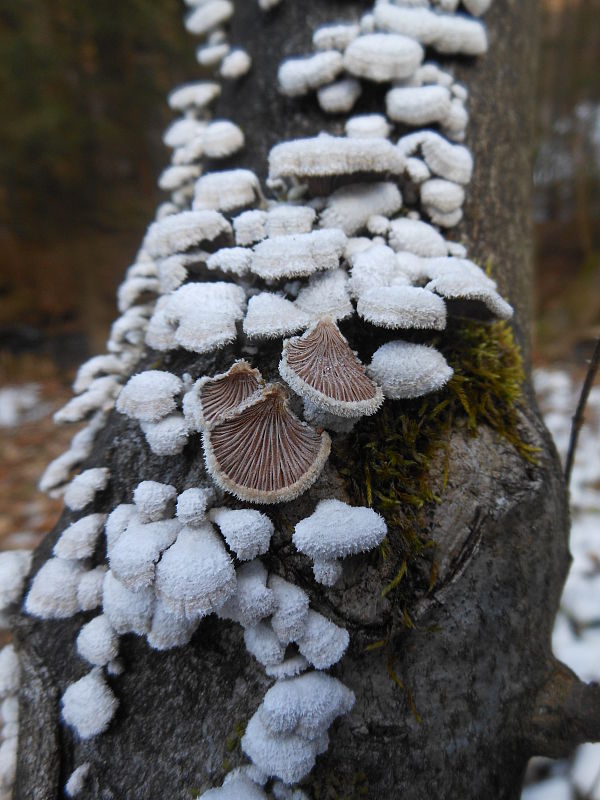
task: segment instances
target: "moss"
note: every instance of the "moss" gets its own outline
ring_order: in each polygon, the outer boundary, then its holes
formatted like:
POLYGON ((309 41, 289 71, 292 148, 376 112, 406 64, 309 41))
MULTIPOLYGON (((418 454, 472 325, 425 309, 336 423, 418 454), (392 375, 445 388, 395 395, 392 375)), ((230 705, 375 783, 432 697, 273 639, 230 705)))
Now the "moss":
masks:
POLYGON ((357 800, 368 797, 368 780, 366 775, 363 771, 358 771, 351 775, 342 775, 338 773, 326 773, 323 775, 319 775, 311 785, 313 800, 357 800))

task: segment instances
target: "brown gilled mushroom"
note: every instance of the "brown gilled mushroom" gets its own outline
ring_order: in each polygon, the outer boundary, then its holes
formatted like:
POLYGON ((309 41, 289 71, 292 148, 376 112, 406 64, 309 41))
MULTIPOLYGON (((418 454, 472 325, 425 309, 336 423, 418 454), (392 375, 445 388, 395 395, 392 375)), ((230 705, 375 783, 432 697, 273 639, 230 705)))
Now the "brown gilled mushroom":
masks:
POLYGON ((327 432, 319 433, 313 428, 298 419, 288 408, 286 392, 280 384, 269 384, 212 426, 203 432, 203 440, 207 470, 220 487, 247 502, 269 504, 289 501, 300 495, 312 485, 320 474, 329 454, 331 442, 327 432))
POLYGON ((217 421, 256 392, 264 383, 259 371, 251 367, 249 363, 243 359, 235 362, 227 372, 211 377, 204 377, 198 380, 189 393, 185 396, 183 405, 185 416, 194 429, 199 430, 217 421))
POLYGON ((279 368, 280 374, 295 392, 319 407, 337 416, 348 417, 358 417, 375 413, 384 401, 382 391, 366 374, 366 369, 354 352, 331 318, 324 317, 311 326, 304 335, 285 340, 279 368))

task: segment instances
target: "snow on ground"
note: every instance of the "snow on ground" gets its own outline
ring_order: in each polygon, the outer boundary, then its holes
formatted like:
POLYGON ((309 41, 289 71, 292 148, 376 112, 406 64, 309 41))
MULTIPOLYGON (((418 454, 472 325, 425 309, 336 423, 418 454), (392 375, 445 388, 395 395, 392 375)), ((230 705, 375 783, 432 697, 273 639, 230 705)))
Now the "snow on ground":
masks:
MULTIPOLYGON (((580 678, 587 681, 600 681, 600 386, 595 386, 589 395, 584 424, 580 433, 571 480, 570 491, 572 522, 570 544, 573 560, 564 591, 553 634, 553 648, 555 655, 577 673, 580 678)), ((579 747, 570 761, 553 762, 543 759, 534 759, 529 772, 532 779, 542 775, 544 779, 530 785, 523 792, 521 800, 600 800, 600 744, 587 744, 579 747)), ((534 384, 545 420, 564 463, 569 443, 572 417, 577 405, 582 383, 565 371, 543 369, 534 372, 534 384)))

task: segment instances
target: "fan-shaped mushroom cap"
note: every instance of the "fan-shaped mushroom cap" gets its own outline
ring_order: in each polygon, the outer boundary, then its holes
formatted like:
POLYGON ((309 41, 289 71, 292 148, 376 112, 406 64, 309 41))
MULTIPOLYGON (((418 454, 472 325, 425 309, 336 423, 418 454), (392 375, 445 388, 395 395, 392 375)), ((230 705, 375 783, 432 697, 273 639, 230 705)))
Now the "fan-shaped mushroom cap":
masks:
MULTIPOLYGON (((190 184, 197 179, 200 174, 200 167, 196 165, 184 164, 168 166, 160 175, 158 181, 158 187, 164 191, 172 192, 181 188, 187 184, 190 184)), ((119 307, 121 311, 125 310, 123 299, 119 298, 120 302, 119 307)))
POLYGON ((210 518, 219 528, 229 547, 241 561, 247 561, 267 552, 274 529, 271 521, 265 514, 253 509, 245 509, 233 510, 225 508, 215 508, 210 511, 210 518))
POLYGON ((163 135, 163 141, 166 146, 174 149, 186 146, 192 140, 201 136, 207 125, 207 123, 190 117, 181 117, 172 122, 163 135))
POLYGON ((243 565, 236 571, 237 585, 235 594, 226 601, 217 612, 220 617, 233 620, 247 628, 254 627, 262 619, 269 616, 273 612, 275 605, 275 598, 273 592, 266 587, 267 572, 260 560, 256 559, 243 565))
POLYGON ((16 694, 19 688, 21 675, 20 661, 13 644, 8 644, 0 649, 0 697, 4 697, 16 694))
POLYGON ((252 60, 249 54, 244 50, 240 48, 236 48, 226 55, 221 63, 220 72, 221 77, 225 79, 232 80, 238 79, 247 73, 250 69, 252 65, 252 60))
POLYGON ((132 504, 120 504, 108 515, 105 526, 105 532, 107 544, 107 552, 109 552, 116 542, 126 529, 129 523, 137 514, 136 506, 132 504))
POLYGON ((165 258, 176 253, 181 253, 204 242, 212 242, 220 236, 230 234, 231 227, 228 221, 216 210, 208 209, 204 210, 185 211, 168 216, 151 224, 144 239, 144 245, 153 258, 165 258))
POLYGON ((90 762, 85 762, 76 768, 71 774, 65 784, 64 790, 67 797, 72 798, 76 798, 81 792, 84 789, 91 766, 90 762))
POLYGON ((477 21, 461 15, 440 15, 438 34, 434 43, 435 48, 442 53, 458 53, 471 56, 481 55, 487 51, 488 46, 486 30, 483 24, 477 21))
POLYGON ((309 665, 306 659, 302 656, 298 654, 285 659, 281 664, 270 665, 265 668, 265 673, 270 677, 280 680, 298 675, 307 669, 309 665))
POLYGON ((208 0, 195 8, 185 20, 186 29, 191 33, 200 36, 204 36, 214 29, 229 21, 233 14, 234 10, 233 3, 228 0, 208 0))
POLYGON ((13 550, 0 553, 0 612, 3 611, 19 599, 27 576, 31 567, 32 557, 32 552, 28 550, 13 550))
POLYGON ((244 630, 244 639, 246 648, 251 655, 264 666, 268 666, 281 663, 286 649, 278 639, 270 625, 260 622, 244 630))
POLYGON ((352 296, 357 298, 374 286, 390 286, 398 271, 395 254, 393 250, 385 245, 370 245, 364 250, 351 257, 352 268, 349 282, 349 286, 352 296))
POLYGON ((217 98, 221 92, 221 88, 218 83, 210 82, 196 82, 183 85, 172 91, 168 97, 168 103, 171 109, 179 111, 196 110, 202 110, 217 98))
POLYGON ((313 44, 316 49, 321 51, 334 50, 338 50, 342 51, 361 33, 358 24, 346 23, 325 25, 316 29, 313 35, 313 44))
POLYGON ((318 669, 327 669, 340 660, 347 648, 349 641, 349 635, 347 631, 313 610, 309 610, 303 634, 297 643, 300 653, 314 666, 318 669))
POLYGON ((104 681, 100 668, 95 668, 90 673, 79 680, 69 685, 61 699, 61 716, 68 725, 73 728, 80 739, 89 739, 105 731, 113 717, 119 704, 116 698, 104 681))
POLYGON ((446 326, 446 304, 439 297, 432 292, 422 288, 400 285, 385 287, 376 287, 369 289, 360 296, 357 305, 357 313, 369 322, 382 327, 394 329, 424 329, 443 330, 446 326))
POLYGON ((280 374, 296 393, 337 416, 356 417, 375 413, 384 400, 379 388, 366 375, 365 368, 331 319, 325 318, 312 325, 302 337, 295 337, 285 341, 279 368, 280 374))
POLYGON ((337 268, 346 244, 346 236, 342 230, 335 228, 321 230, 316 230, 309 233, 284 235, 270 238, 255 245, 251 265, 251 271, 265 280, 275 280, 286 278, 308 276, 315 272, 337 268))
POLYGON ((360 36, 353 40, 345 50, 343 60, 345 69, 353 75, 379 82, 393 81, 407 78, 414 72, 423 60, 424 52, 420 44, 413 39, 402 35, 386 33, 375 33, 360 36))
POLYGON ((152 648, 161 651, 185 645, 189 642, 198 625, 198 620, 190 620, 180 614, 173 614, 158 597, 155 603, 151 626, 146 637, 149 644, 152 648))
POLYGON ((354 313, 347 287, 347 275, 344 269, 339 269, 323 273, 315 274, 310 277, 308 285, 301 289, 295 301, 295 306, 307 315, 312 320, 327 316, 336 321, 345 319, 354 313))
POLYGON ((459 53, 467 55, 479 55, 487 50, 487 38, 482 24, 462 16, 446 14, 438 14, 427 8, 405 8, 385 3, 379 3, 374 10, 375 24, 381 29, 401 33, 416 39, 424 44, 433 46, 441 53, 459 53))
POLYGON ((438 15, 426 7, 401 7, 389 4, 378 4, 374 10, 375 23, 379 29, 404 35, 428 45, 434 44, 438 31, 438 15))
POLYGON ((142 422, 141 427, 151 451, 156 455, 169 456, 181 453, 188 441, 189 431, 184 416, 178 412, 167 416, 157 422, 142 422))
POLYGON ((426 288, 439 294, 448 299, 459 299, 483 303, 493 315, 501 319, 510 319, 513 314, 513 308, 496 292, 496 284, 476 265, 465 259, 449 258, 445 259, 436 259, 428 263, 428 270, 432 280, 427 284, 426 288))
POLYGON ((492 3, 492 0, 462 0, 463 4, 467 10, 472 14, 476 16, 480 16, 484 14, 490 7, 492 3))
POLYGON ((106 616, 102 614, 92 619, 81 628, 76 640, 76 649, 80 657, 93 665, 102 666, 118 656, 118 638, 106 616))
POLYGON ((64 530, 53 548, 53 552, 57 557, 65 559, 81 559, 90 557, 93 553, 99 536, 103 530, 107 515, 100 513, 85 516, 70 525, 64 530))
POLYGON ((73 390, 78 394, 89 389, 91 384, 96 378, 104 376, 112 376, 124 374, 126 370, 124 364, 117 356, 110 354, 102 354, 89 359, 80 366, 77 372, 73 385, 73 390))
POLYGON ((240 169, 209 173, 199 178, 196 182, 194 192, 193 211, 211 209, 228 212, 252 205, 255 203, 260 192, 260 183, 255 174, 249 170, 240 169))
POLYGON ((172 516, 177 495, 177 490, 171 485, 153 481, 142 481, 137 486, 133 493, 133 499, 140 521, 144 523, 157 521, 172 516))
POLYGON ((232 273, 239 276, 246 274, 249 270, 252 256, 252 252, 248 248, 242 247, 233 247, 229 248, 223 248, 210 255, 207 261, 207 267, 211 270, 219 270, 226 273, 232 273))
POLYGON ((391 132, 391 128, 385 117, 379 114, 367 114, 350 117, 346 122, 345 125, 346 136, 353 138, 387 138, 391 132))
POLYGON ((78 511, 83 509, 92 502, 97 492, 104 490, 107 486, 110 474, 108 468, 91 468, 81 473, 74 478, 66 489, 64 496, 65 505, 72 510, 78 511))
POLYGON ((268 775, 278 777, 288 784, 293 784, 299 781, 311 771, 315 763, 318 749, 317 742, 306 740, 294 734, 286 736, 274 736, 269 733, 262 722, 257 711, 250 720, 241 741, 242 749, 255 765, 268 775))
POLYGON ((136 591, 144 587, 151 585, 154 579, 156 564, 165 550, 174 543, 182 524, 176 519, 161 520, 154 522, 143 523, 133 518, 129 523, 126 529, 113 546, 109 554, 110 567, 114 577, 129 589, 136 591))
POLYGON ((288 59, 281 64, 278 71, 278 77, 279 89, 283 94, 293 97, 302 95, 334 80, 343 68, 343 57, 337 50, 321 51, 308 57, 288 59))
POLYGON ((429 214, 429 208, 433 208, 437 211, 448 214, 457 210, 464 204, 465 194, 463 187, 459 184, 443 179, 435 178, 426 181, 421 185, 420 192, 420 196, 421 202, 429 214))
POLYGON ((93 379, 86 391, 74 397, 53 415, 54 420, 57 424, 79 422, 98 410, 111 410, 114 400, 121 388, 120 382, 113 376, 106 376, 93 379))
POLYGON ((327 113, 336 114, 347 113, 351 110, 358 99, 362 91, 359 81, 353 78, 348 78, 329 84, 320 88, 317 93, 318 102, 321 108, 327 113))
POLYGON ((266 234, 266 225, 268 217, 267 212, 259 209, 252 210, 243 212, 233 219, 233 225, 236 244, 240 246, 249 246, 265 238, 266 234))
POLYGON ((271 620, 271 625, 277 637, 284 645, 301 638, 303 634, 307 619, 309 607, 309 599, 306 593, 300 588, 278 576, 270 575, 268 585, 274 594, 276 607, 271 620))
POLYGON ((418 397, 440 389, 449 381, 454 372, 441 353, 429 346, 399 341, 392 341, 381 346, 375 353, 369 368, 370 373, 382 387, 385 396, 392 399, 405 399, 418 397))
POLYGON ((184 397, 184 411, 191 426, 198 430, 216 422, 251 396, 264 384, 259 371, 252 368, 246 360, 240 360, 235 362, 227 372, 219 374, 213 377, 206 376, 196 381, 193 388, 184 397))
POLYGON ((386 94, 386 108, 387 114, 393 121, 415 126, 420 126, 442 121, 447 117, 451 109, 451 97, 448 88, 436 85, 425 85, 427 86, 394 88, 386 94))
MULTIPOLYGON (((216 120, 208 124, 202 135, 202 147, 203 153, 206 157, 215 159, 226 158, 241 150, 244 146, 245 142, 243 131, 239 127, 229 120, 216 120)), ((227 173, 216 173, 224 175, 227 173)), ((246 172, 244 169, 239 172, 246 172)))
POLYGON ((298 677, 278 682, 267 691, 258 712, 265 727, 272 735, 285 735, 293 732, 309 740, 315 739, 327 731, 334 719, 349 712, 353 707, 355 700, 354 693, 335 678, 320 672, 311 671, 298 677))
POLYGON ((44 619, 62 619, 70 617, 79 610, 77 595, 78 583, 83 571, 78 561, 55 558, 51 558, 43 565, 34 578, 25 601, 25 609, 28 614, 44 619))
POLYGON ((358 173, 383 173, 402 174, 406 162, 401 151, 385 138, 356 138, 336 137, 323 134, 314 138, 298 139, 276 145, 269 153, 269 179, 284 177, 304 178, 348 175, 358 173))
POLYGON ((183 385, 180 379, 175 375, 169 372, 158 370, 149 370, 134 375, 123 387, 117 399, 116 407, 119 412, 140 421, 157 422, 175 410, 176 406, 175 397, 181 393, 183 385))
POLYGON ((279 295, 268 292, 262 292, 250 298, 243 326, 244 333, 251 338, 259 337, 266 338, 279 338, 304 329, 310 324, 310 317, 293 303, 279 295))
POLYGON ((140 635, 147 633, 149 629, 153 611, 155 595, 152 587, 142 588, 137 591, 128 590, 113 574, 109 569, 104 577, 103 588, 103 611, 114 630, 119 634, 123 634, 131 632, 140 635))
POLYGON ((330 439, 325 432, 320 434, 301 421, 289 410, 285 393, 281 386, 271 383, 239 406, 228 416, 203 433, 203 439, 207 470, 221 488, 248 502, 270 504, 292 500, 310 487, 317 479, 329 455, 330 439))
POLYGON ((233 564, 222 542, 210 525, 206 523, 202 527, 181 529, 175 543, 164 554, 156 568, 155 590, 169 611, 192 618, 205 616, 221 606, 235 591, 236 579, 233 564))
POLYGON ((309 206, 292 205, 284 203, 274 205, 267 213, 266 226, 266 234, 270 237, 280 236, 290 234, 309 233, 312 229, 316 214, 315 210, 309 206))
POLYGON ((196 527, 202 525, 206 517, 207 508, 214 499, 214 492, 212 488, 206 487, 195 487, 186 490, 180 494, 177 500, 177 516, 181 523, 190 527, 196 527))
POLYGON ((420 184, 427 180, 431 177, 431 173, 425 162, 418 158, 412 157, 408 157, 406 164, 406 171, 409 178, 414 184, 420 184))
POLYGON ((389 241, 395 251, 407 251, 422 257, 438 257, 447 255, 447 246, 442 236, 430 225, 421 221, 406 218, 392 220, 389 241))
POLYGON ((473 168, 473 159, 469 150, 464 146, 450 143, 440 135, 429 131, 427 136, 422 141, 421 148, 425 161, 431 172, 440 177, 461 184, 467 184, 471 180, 473 168))
POLYGON ((387 217, 399 211, 402 205, 402 196, 396 184, 389 182, 354 184, 341 187, 332 193, 327 200, 327 206, 320 216, 320 226, 328 228, 341 228, 348 236, 352 235, 365 227, 369 218, 375 214, 381 214, 387 217))
POLYGON ((106 565, 101 565, 91 570, 86 571, 81 575, 77 589, 77 599, 79 607, 82 611, 88 611, 93 610, 102 604, 102 588, 103 582, 107 569, 106 565))

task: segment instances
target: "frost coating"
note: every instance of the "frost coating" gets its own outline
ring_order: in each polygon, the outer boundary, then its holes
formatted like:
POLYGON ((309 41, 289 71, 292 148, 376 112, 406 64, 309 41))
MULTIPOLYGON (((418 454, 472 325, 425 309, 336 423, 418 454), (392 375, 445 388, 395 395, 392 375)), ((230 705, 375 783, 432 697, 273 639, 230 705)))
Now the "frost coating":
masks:
POLYGON ((255 245, 250 270, 264 280, 274 280, 284 278, 308 276, 315 272, 337 268, 346 243, 346 237, 342 230, 334 228, 302 234, 292 234, 273 237, 255 245))
POLYGON ((65 559, 82 559, 90 557, 93 553, 99 536, 103 530, 107 514, 96 513, 88 515, 73 523, 64 530, 53 548, 53 552, 57 557, 65 559))
POLYGON ((176 406, 175 398, 181 393, 183 386, 181 380, 176 376, 169 372, 157 370, 151 370, 135 374, 123 388, 117 400, 116 407, 118 411, 140 421, 149 422, 157 422, 175 410, 176 406))
POLYGON ((31 551, 25 550, 14 550, 0 553, 0 612, 5 610, 19 599, 23 590, 26 578, 30 571, 32 559, 32 555, 31 551))
POLYGON ((76 648, 79 655, 93 665, 102 666, 118 656, 118 638, 116 634, 105 615, 99 615, 82 627, 76 640, 76 648))
POLYGON ((54 558, 50 558, 41 568, 35 576, 25 602, 25 610, 31 615, 44 619, 54 618, 58 619, 70 617, 80 609, 77 596, 78 584, 84 570, 77 561, 54 558))
POLYGON ((69 686, 63 695, 61 701, 61 714, 64 721, 73 729, 80 739, 88 739, 106 730, 115 713, 119 702, 104 681, 100 670, 96 668, 87 675, 69 686))
POLYGON ((453 371, 442 355, 432 347, 400 341, 392 341, 381 346, 374 354, 369 371, 382 387, 385 396, 391 399, 404 399, 417 397, 442 388, 452 377, 453 371))
POLYGON ((272 522, 266 515, 252 509, 233 510, 225 508, 215 508, 210 511, 210 518, 219 528, 229 547, 240 560, 247 561, 267 552, 274 529, 272 522))

